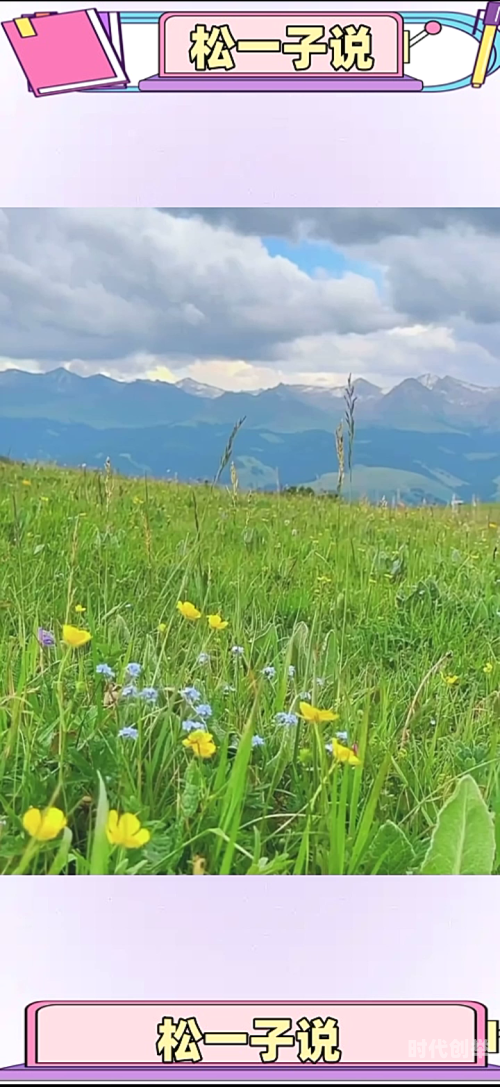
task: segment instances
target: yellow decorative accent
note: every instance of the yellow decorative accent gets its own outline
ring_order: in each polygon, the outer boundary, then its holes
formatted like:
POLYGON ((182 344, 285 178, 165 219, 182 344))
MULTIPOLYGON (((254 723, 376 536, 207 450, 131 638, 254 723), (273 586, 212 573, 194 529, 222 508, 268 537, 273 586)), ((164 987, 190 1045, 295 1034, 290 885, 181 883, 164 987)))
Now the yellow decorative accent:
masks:
POLYGON ((16 26, 21 36, 21 37, 25 38, 33 36, 36 36, 36 32, 34 28, 30 19, 26 17, 22 17, 14 20, 16 26))
POLYGON ((487 1025, 487 1044, 488 1054, 499 1054, 499 1032, 500 1024, 498 1020, 490 1020, 487 1025))
POLYGON ((403 60, 405 65, 410 63, 410 53, 411 49, 410 40, 410 31, 405 29, 404 34, 404 56, 403 60))

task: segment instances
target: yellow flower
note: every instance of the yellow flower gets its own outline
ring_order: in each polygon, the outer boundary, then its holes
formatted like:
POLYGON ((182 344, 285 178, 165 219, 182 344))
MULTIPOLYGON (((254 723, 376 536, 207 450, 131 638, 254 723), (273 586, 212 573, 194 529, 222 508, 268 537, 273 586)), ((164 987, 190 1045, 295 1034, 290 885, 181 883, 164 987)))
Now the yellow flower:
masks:
POLYGON ((117 845, 126 848, 139 848, 149 842, 151 835, 149 830, 142 828, 139 820, 136 815, 129 813, 125 813, 119 816, 117 810, 110 810, 108 816, 106 831, 108 841, 113 845, 117 845))
POLYGON ((353 766, 359 766, 362 762, 352 749, 341 744, 337 739, 333 739, 332 744, 332 749, 333 757, 338 761, 353 766))
POLYGON ((187 619, 191 620, 192 622, 196 622, 196 620, 201 619, 201 613, 195 605, 190 603, 189 600, 179 600, 177 603, 177 610, 187 619))
POLYGON ((210 628, 216 630, 221 630, 227 628, 228 624, 228 621, 223 621, 220 614, 212 614, 207 616, 210 628))
POLYGON ((22 483, 23 486, 30 487, 31 485, 31 481, 27 480, 23 480, 22 483))
POLYGON ((490 522, 489 524, 489 528, 497 528, 497 524, 493 522, 490 522))
POLYGON ((308 722, 316 724, 338 720, 339 715, 329 710, 322 710, 313 706, 306 702, 300 702, 299 707, 300 715, 308 722))
POLYGON ((77 628, 70 625, 64 624, 63 627, 63 641, 71 647, 78 648, 86 644, 91 640, 92 636, 88 631, 77 628))
POLYGON ((459 677, 455 675, 445 675, 447 676, 443 676, 443 679, 446 684, 451 687, 452 686, 456 685, 459 681, 459 677))
POLYGON ((201 619, 201 613, 193 604, 188 601, 179 601, 177 604, 177 608, 183 617, 189 620, 194 621, 201 619))
POLYGON ((67 825, 67 821, 66 817, 62 811, 55 807, 50 807, 46 810, 42 812, 37 808, 31 807, 24 815, 22 820, 24 828, 31 837, 39 841, 49 841, 55 839, 63 828, 67 825))
POLYGON ((75 612, 79 614, 83 614, 86 610, 86 609, 83 605, 79 604, 78 603, 75 607, 75 612))
POLYGON ((483 672, 486 674, 490 674, 493 670, 493 665, 491 662, 487 662, 483 668, 483 672))
POLYGON ((133 502, 138 505, 139 504, 143 504, 143 499, 138 496, 134 496, 133 502))
POLYGON ((162 634, 166 632, 167 628, 167 624, 162 622, 158 624, 158 632, 162 634))
POLYGON ((41 496, 41 501, 44 502, 48 502, 49 500, 49 498, 45 496, 41 496))
POLYGON ((191 749, 195 755, 201 758, 209 758, 216 752, 216 747, 211 734, 202 729, 197 729, 192 731, 186 739, 182 741, 184 746, 191 749))

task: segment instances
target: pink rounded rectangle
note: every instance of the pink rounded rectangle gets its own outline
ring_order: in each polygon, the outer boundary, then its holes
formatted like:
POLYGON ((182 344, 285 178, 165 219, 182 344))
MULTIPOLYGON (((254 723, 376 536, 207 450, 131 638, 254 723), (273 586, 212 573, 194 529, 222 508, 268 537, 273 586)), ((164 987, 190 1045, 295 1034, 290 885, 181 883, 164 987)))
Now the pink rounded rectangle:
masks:
MULTIPOLYGON (((308 76, 329 75, 333 80, 337 77, 403 76, 403 43, 404 27, 403 18, 399 13, 330 12, 250 13, 164 13, 159 20, 159 76, 186 75, 200 75, 190 57, 192 45, 191 35, 197 25, 203 28, 206 36, 218 30, 212 47, 207 40, 204 47, 220 58, 224 49, 232 58, 235 66, 230 69, 204 67, 203 74, 231 76, 293 75, 295 70, 293 62, 300 54, 300 36, 287 33, 289 29, 321 27, 324 35, 312 45, 326 47, 326 51, 311 53, 309 70, 296 70, 302 79, 308 76), (371 56, 374 62, 369 70, 362 71, 358 67, 336 70, 331 65, 332 51, 329 45, 332 27, 344 28, 366 26, 371 34, 371 56), (234 43, 262 42, 282 43, 280 51, 268 51, 268 46, 262 51, 239 51, 237 43, 232 48, 222 27, 227 28, 234 43), (285 44, 292 47, 293 52, 282 50, 285 44)), ((204 61, 208 65, 209 55, 204 61)))
POLYGON ((484 1067, 487 1063, 487 1011, 484 1005, 473 1002, 408 1002, 330 1001, 313 1002, 204 1002, 200 1001, 96 1002, 38 1002, 29 1006, 26 1012, 26 1066, 85 1065, 159 1065, 164 1060, 156 1047, 160 1036, 159 1027, 165 1017, 170 1017, 176 1025, 181 1020, 195 1019, 201 1036, 198 1045, 203 1065, 262 1065, 261 1054, 265 1049, 264 1030, 253 1021, 283 1019, 291 1021, 285 1033, 295 1041, 279 1048, 275 1063, 286 1065, 303 1065, 303 1042, 299 1041, 300 1020, 338 1021, 337 1045, 342 1065, 447 1065, 484 1067), (234 1042, 206 1037, 220 1033, 240 1035, 234 1042), (241 1034, 258 1037, 258 1044, 242 1043, 241 1034))

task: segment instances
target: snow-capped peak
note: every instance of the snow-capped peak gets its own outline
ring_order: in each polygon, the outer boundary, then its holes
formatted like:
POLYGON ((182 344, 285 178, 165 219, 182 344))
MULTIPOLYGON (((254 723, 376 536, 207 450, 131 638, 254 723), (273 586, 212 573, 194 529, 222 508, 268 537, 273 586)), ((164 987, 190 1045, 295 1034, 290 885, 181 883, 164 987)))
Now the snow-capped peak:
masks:
POLYGON ((175 383, 177 387, 194 396, 205 397, 211 399, 215 399, 223 395, 224 390, 202 383, 196 381, 190 378, 186 378, 180 380, 175 383))
POLYGON ((439 376, 428 373, 417 378, 418 382, 422 385, 428 389, 433 389, 440 380, 439 376))

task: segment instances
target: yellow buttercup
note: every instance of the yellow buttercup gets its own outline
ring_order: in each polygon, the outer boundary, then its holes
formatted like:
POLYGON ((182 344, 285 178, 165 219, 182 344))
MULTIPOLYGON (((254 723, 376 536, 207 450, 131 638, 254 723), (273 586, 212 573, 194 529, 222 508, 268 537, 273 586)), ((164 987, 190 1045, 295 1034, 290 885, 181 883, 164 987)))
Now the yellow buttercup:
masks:
POLYGON ((65 814, 59 809, 55 807, 49 807, 46 811, 41 811, 37 808, 31 807, 24 815, 22 820, 24 828, 31 837, 39 841, 49 841, 55 839, 63 828, 67 825, 67 820, 65 814))
POLYGON ((92 636, 90 632, 70 625, 64 624, 62 637, 64 642, 68 645, 74 648, 78 648, 83 646, 91 640, 92 636))
POLYGON ((322 710, 313 706, 306 702, 300 702, 299 705, 300 716, 310 723, 317 724, 338 720, 339 715, 330 710, 322 710))
POLYGON ((190 601, 179 601, 177 604, 177 608, 181 615, 188 620, 195 621, 201 619, 201 613, 190 601))

